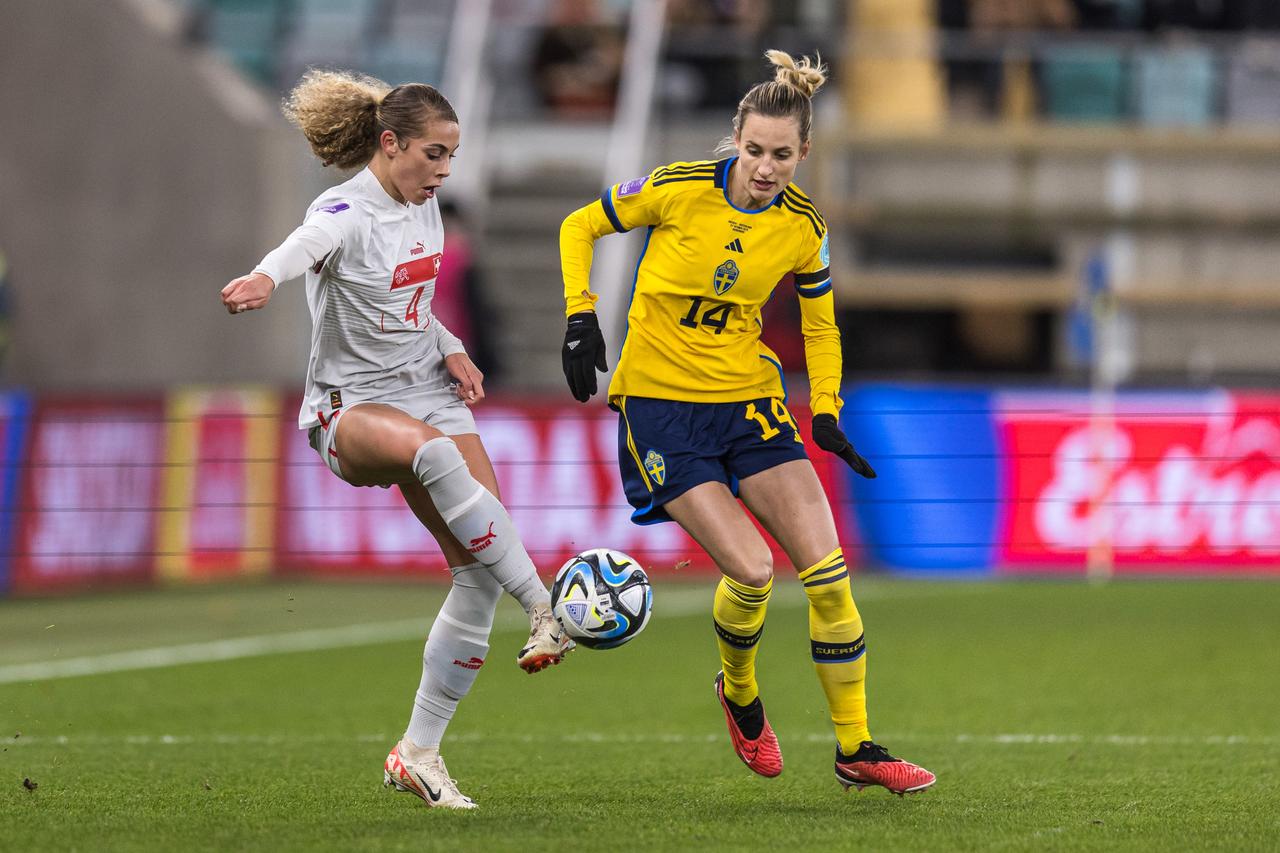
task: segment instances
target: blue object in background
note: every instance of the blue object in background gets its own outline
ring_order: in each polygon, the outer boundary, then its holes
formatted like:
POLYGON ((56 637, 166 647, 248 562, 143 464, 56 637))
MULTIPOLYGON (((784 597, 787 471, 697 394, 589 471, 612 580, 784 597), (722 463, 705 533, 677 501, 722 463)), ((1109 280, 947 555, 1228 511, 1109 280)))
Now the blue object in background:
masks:
POLYGON ((10 569, 16 513, 17 491, 21 482, 20 474, 29 422, 30 406, 28 396, 20 393, 0 393, 0 597, 7 595, 10 587, 10 569))
POLYGON ((963 571, 990 571, 996 559, 999 516, 999 450, 993 414, 994 396, 990 390, 931 386, 865 385, 848 390, 841 416, 842 427, 856 448, 877 469, 878 479, 866 481, 841 465, 845 494, 850 496, 868 559, 892 569, 963 571))
POLYGON ((1075 298, 1068 314, 1067 323, 1068 332, 1067 339, 1070 359, 1075 367, 1087 367, 1093 364, 1096 354, 1096 324, 1095 309, 1097 302, 1107 294, 1109 285, 1107 266, 1103 253, 1100 249, 1091 255, 1081 269, 1075 298))

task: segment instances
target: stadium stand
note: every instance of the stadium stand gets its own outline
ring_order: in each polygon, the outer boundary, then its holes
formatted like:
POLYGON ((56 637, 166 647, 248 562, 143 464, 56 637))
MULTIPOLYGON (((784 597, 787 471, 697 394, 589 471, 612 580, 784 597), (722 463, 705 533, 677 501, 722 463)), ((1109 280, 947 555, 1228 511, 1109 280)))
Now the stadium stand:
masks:
POLYGON ((1143 124, 1151 126, 1206 126, 1214 120, 1217 85, 1216 65, 1210 49, 1193 45, 1166 49, 1161 48, 1138 51, 1133 62, 1133 99, 1136 109, 1136 116, 1143 124))
POLYGON ((1126 115, 1125 67, 1122 53, 1117 49, 1102 45, 1066 45, 1046 49, 1042 72, 1046 116, 1054 120, 1081 122, 1117 122, 1126 115))
POLYGON ((1229 60, 1225 91, 1225 116, 1227 121, 1234 124, 1280 124, 1280 41, 1272 38, 1248 38, 1229 60))

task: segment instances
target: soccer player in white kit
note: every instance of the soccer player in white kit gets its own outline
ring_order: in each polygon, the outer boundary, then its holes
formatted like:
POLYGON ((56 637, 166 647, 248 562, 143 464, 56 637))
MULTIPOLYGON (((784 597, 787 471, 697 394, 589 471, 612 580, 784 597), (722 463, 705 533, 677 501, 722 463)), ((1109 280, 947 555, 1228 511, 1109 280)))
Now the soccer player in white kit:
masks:
POLYGON ((453 585, 431 629, 424 651, 424 666, 408 729, 384 762, 384 784, 415 793, 431 806, 474 808, 449 776, 438 750, 443 733, 484 660, 496 605, 505 589, 530 615, 531 635, 516 662, 532 673, 559 662, 572 645, 550 612, 549 595, 497 495, 497 480, 468 406, 484 399, 483 377, 458 341, 430 313, 435 279, 442 260, 443 230, 435 193, 447 176, 460 137, 457 117, 449 102, 434 88, 419 83, 392 87, 375 79, 342 72, 311 71, 285 102, 285 115, 299 126, 324 165, 362 169, 353 178, 321 195, 309 208, 303 224, 248 275, 234 279, 222 291, 222 301, 231 314, 264 307, 279 284, 306 272, 306 290, 313 326, 305 399, 297 423, 334 474, 356 486, 398 486, 408 506, 439 543, 453 573, 453 585))

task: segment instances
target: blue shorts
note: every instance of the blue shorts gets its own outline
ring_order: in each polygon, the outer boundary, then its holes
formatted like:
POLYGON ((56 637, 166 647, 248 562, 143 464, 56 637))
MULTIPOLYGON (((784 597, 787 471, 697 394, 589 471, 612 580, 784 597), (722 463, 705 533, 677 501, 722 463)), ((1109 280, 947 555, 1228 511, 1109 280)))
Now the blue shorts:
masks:
POLYGON ((618 457, 625 493, 633 508, 632 522, 643 525, 672 520, 662 505, 703 482, 722 482, 736 495, 739 480, 784 463, 809 458, 795 424, 781 399, 771 398, 729 403, 692 403, 636 397, 619 398, 615 407, 620 412, 618 457))

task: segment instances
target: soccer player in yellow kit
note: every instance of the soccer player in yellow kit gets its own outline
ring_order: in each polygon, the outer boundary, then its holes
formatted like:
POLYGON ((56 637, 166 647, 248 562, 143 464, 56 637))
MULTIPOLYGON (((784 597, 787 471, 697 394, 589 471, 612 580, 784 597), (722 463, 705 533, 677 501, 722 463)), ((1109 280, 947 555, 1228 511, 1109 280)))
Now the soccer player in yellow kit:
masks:
POLYGON ((864 628, 854 601, 831 510, 789 411, 777 358, 760 340, 762 308, 783 276, 793 272, 802 310, 815 444, 838 455, 865 478, 876 475, 839 429, 841 350, 834 314, 826 223, 810 200, 790 180, 810 149, 811 96, 825 81, 824 67, 769 50, 776 79, 753 87, 738 106, 728 159, 674 163, 614 187, 564 220, 560 239, 568 322, 563 354, 565 374, 575 398, 584 402, 597 390, 596 370, 608 369, 588 281, 595 239, 644 226, 646 238, 631 297, 626 337, 607 398, 619 415, 619 457, 624 486, 638 525, 675 520, 706 550, 723 573, 712 609, 722 668, 714 683, 737 755, 757 774, 776 777, 783 769, 780 747, 760 700, 754 664, 772 584, 772 553, 735 496, 780 544, 798 571, 809 601, 811 653, 836 729, 835 777, 846 788, 880 785, 900 795, 932 786, 935 774, 891 755, 872 740, 866 719, 864 628))

